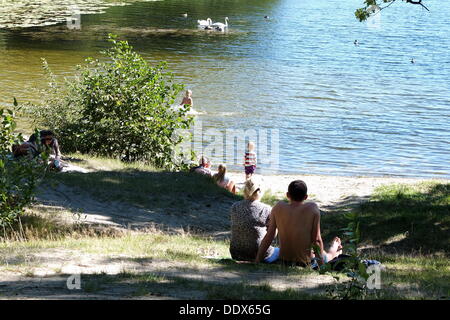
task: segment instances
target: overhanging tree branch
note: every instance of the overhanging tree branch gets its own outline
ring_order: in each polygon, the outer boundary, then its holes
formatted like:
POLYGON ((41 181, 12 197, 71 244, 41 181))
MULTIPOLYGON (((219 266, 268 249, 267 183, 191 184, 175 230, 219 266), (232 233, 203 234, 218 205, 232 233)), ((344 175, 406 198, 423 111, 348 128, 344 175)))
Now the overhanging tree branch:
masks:
MULTIPOLYGON (((364 2, 365 6, 364 8, 360 8, 355 11, 355 14, 356 18, 360 20, 361 22, 364 21, 372 15, 378 13, 382 10, 387 8, 393 4, 397 0, 365 0, 364 2), (381 3, 389 3, 383 7, 380 7, 381 3)), ((401 0, 407 3, 408 3, 416 5, 420 5, 428 11, 431 11, 421 2, 424 0, 401 0)))
POLYGON ((422 0, 404 0, 408 3, 420 5, 428 11, 430 11, 423 3, 422 5, 422 0))

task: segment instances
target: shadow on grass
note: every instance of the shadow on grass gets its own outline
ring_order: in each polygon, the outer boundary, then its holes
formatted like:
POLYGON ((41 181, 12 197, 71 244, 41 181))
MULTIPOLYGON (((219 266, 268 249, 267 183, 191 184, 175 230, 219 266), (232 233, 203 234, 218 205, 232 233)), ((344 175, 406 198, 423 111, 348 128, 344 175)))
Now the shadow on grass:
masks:
POLYGON ((275 263, 269 264, 262 263, 256 264, 249 262, 236 261, 230 258, 224 258, 222 259, 210 259, 209 262, 218 267, 223 271, 231 272, 248 273, 275 273, 279 275, 317 275, 317 272, 309 268, 287 266, 282 264, 275 263))
POLYGON ((335 214, 348 212, 358 208, 360 206, 364 203, 366 203, 370 198, 370 196, 359 196, 351 195, 353 196, 348 196, 343 199, 340 201, 327 205, 321 205, 320 208, 324 214, 335 214))
POLYGON ((123 227, 138 228, 149 227, 151 223, 158 225, 159 229, 184 229, 192 232, 215 231, 229 231, 229 209, 234 202, 243 198, 232 194, 217 186, 210 178, 196 174, 180 172, 157 172, 134 169, 121 169, 113 171, 101 171, 86 173, 75 173, 51 174, 47 189, 40 193, 38 198, 42 203, 52 206, 57 206, 86 214, 101 216, 98 222, 112 223, 123 227))
POLYGON ((59 181, 71 186, 79 187, 104 200, 122 200, 134 205, 148 206, 156 202, 160 205, 170 207, 175 206, 180 208, 188 201, 194 201, 197 199, 206 200, 212 200, 223 197, 236 200, 242 199, 230 193, 216 185, 210 178, 197 174, 182 172, 154 172, 135 169, 123 169, 111 171, 99 171, 87 173, 79 173, 75 172, 51 175, 54 181, 59 181))
POLYGON ((124 231, 116 228, 108 228, 103 225, 74 224, 63 223, 54 217, 36 214, 35 212, 29 213, 28 212, 23 215, 8 228, 5 228, 0 234, 0 241, 7 241, 40 240, 55 240, 62 239, 66 237, 78 238, 85 237, 109 237, 113 238, 123 236, 124 231))
MULTIPOLYGON (((334 281, 310 269, 277 265, 241 263, 228 259, 212 260, 210 266, 197 266, 196 263, 201 263, 198 256, 193 254, 185 254, 181 256, 177 253, 168 257, 176 262, 191 260, 194 264, 167 264, 165 259, 134 257, 106 257, 99 262, 99 270, 106 266, 122 263, 131 273, 125 270, 117 274, 96 273, 95 271, 83 272, 81 276, 81 290, 68 290, 66 284, 69 274, 60 274, 42 277, 3 278, 0 282, 0 296, 8 298, 79 299, 128 299, 143 298, 147 299, 166 298, 197 299, 328 299, 327 289, 336 289, 334 281)), ((395 267, 382 272, 383 290, 370 293, 367 299, 387 299, 426 298, 435 299, 448 297, 449 289, 449 276, 445 268, 426 268, 420 272, 412 269, 404 269, 401 262, 399 268, 395 267)), ((442 258, 440 263, 445 263, 442 258)))
POLYGON ((0 282, 0 297, 7 298, 72 299, 133 299, 140 298, 153 299, 157 298, 206 299, 231 299, 236 300, 259 299, 281 299, 285 300, 312 299, 325 299, 326 285, 318 285, 313 288, 309 288, 278 290, 265 283, 251 283, 247 281, 232 282, 220 281, 210 281, 169 276, 158 273, 142 273, 138 274, 120 273, 115 275, 101 274, 81 274, 81 290, 68 290, 67 285, 67 280, 71 275, 67 274, 7 281, 0 282))
POLYGON ((402 287, 406 290, 410 290, 413 294, 418 291, 427 294, 428 297, 435 299, 450 299, 450 276, 447 270, 423 270, 419 272, 408 270, 395 270, 397 271, 392 271, 387 274, 384 279, 384 283, 389 283, 391 282, 402 287))
MULTIPOLYGON (((361 203, 357 209, 360 213, 360 221, 362 244, 377 246, 386 252, 399 253, 407 253, 418 252, 424 254, 443 252, 448 256, 450 249, 450 184, 436 183, 424 183, 410 186, 402 185, 394 185, 381 188, 372 196, 371 201, 361 203)), ((330 239, 339 232, 338 230, 346 226, 347 220, 341 215, 331 214, 322 217, 322 231, 324 238, 330 239)))

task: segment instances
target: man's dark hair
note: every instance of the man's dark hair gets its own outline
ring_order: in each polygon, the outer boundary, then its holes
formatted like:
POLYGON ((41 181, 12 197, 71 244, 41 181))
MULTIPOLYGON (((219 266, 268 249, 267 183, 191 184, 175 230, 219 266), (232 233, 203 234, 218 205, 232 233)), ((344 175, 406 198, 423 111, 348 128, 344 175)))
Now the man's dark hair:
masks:
MULTIPOLYGON (((48 130, 41 130, 39 133, 39 135, 41 139, 46 136, 54 136, 54 133, 52 131, 48 130)), ((36 134, 33 133, 30 137, 28 141, 31 142, 36 142, 37 138, 36 134)))
POLYGON ((41 130, 40 133, 41 138, 47 136, 52 136, 54 135, 52 131, 48 130, 41 130))
POLYGON ((305 182, 301 180, 295 180, 290 183, 288 189, 289 197, 290 195, 291 200, 296 201, 302 201, 304 200, 306 195, 307 195, 307 187, 305 182))

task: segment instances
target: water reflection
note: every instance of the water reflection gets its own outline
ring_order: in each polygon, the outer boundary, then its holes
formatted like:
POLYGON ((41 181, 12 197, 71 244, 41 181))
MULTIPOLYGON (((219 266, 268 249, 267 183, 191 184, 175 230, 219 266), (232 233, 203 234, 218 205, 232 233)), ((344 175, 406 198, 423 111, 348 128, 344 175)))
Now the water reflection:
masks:
POLYGON ((166 60, 178 79, 193 90, 196 109, 205 113, 198 117, 206 128, 226 129, 276 128, 280 130, 280 170, 286 172, 379 175, 448 176, 450 159, 448 126, 450 98, 450 26, 444 22, 450 11, 450 3, 440 3, 430 14, 404 6, 395 6, 385 11, 377 29, 354 21, 353 10, 361 4, 358 0, 336 2, 305 0, 238 1, 173 0, 154 2, 137 2, 129 6, 107 8, 104 14, 82 15, 82 30, 69 30, 63 25, 0 32, 0 103, 10 103, 13 94, 22 100, 37 99, 32 90, 43 85, 39 59, 45 56, 57 74, 72 75, 75 65, 106 47, 105 36, 111 31, 127 39, 151 62, 166 60), (222 21, 228 15, 230 27, 227 33, 207 32, 197 29, 197 20, 211 17, 213 21, 222 21), (410 63, 413 54, 416 64, 410 63), (356 38, 360 46, 353 45, 356 38), (412 24, 419 27, 411 29, 412 24))

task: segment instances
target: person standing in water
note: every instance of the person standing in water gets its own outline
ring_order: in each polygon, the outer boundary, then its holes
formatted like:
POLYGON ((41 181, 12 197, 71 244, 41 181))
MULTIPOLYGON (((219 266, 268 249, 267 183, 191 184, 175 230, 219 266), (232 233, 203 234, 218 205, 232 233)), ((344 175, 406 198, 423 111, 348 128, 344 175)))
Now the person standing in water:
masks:
POLYGON ((189 105, 192 109, 193 107, 192 90, 186 90, 185 95, 183 98, 182 103, 181 101, 180 106, 189 105))

